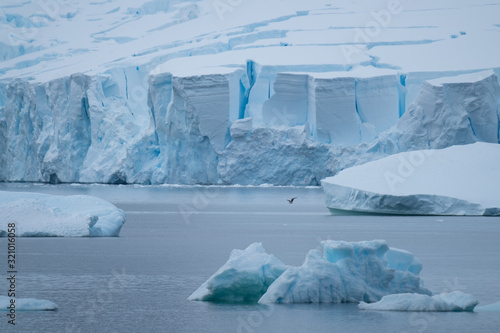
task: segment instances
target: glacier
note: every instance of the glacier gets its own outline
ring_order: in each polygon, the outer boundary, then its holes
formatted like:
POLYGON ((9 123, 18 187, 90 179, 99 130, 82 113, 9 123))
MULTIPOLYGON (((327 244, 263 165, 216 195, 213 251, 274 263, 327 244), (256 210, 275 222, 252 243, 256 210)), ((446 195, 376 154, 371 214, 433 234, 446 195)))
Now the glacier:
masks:
POLYGON ((2 213, 0 217, 0 237, 8 237, 8 223, 15 223, 15 234, 19 237, 118 237, 125 220, 125 213, 107 201, 93 196, 83 195, 61 196, 30 192, 18 192, 0 191, 0 209, 2 213))
POLYGON ((299 267, 286 266, 272 255, 267 254, 260 243, 254 243, 244 250, 233 250, 229 260, 211 277, 198 288, 188 299, 194 301, 281 303, 339 303, 363 301, 368 302, 376 302, 386 295, 396 293, 418 293, 430 296, 430 291, 424 287, 419 275, 422 268, 420 261, 412 254, 406 251, 389 247, 386 242, 381 240, 354 242, 328 240, 321 243, 323 251, 311 250, 307 255, 304 264, 299 267))
MULTIPOLYGON (((58 305, 52 302, 46 300, 42 300, 31 298, 15 298, 15 305, 16 311, 53 311, 58 309, 58 305)), ((0 295, 0 311, 9 311, 8 307, 10 306, 11 302, 11 298, 9 297, 0 295)))
POLYGON ((345 210, 362 212, 394 214, 433 215, 500 215, 500 201, 497 194, 500 183, 496 168, 500 162, 500 145, 482 142, 472 144, 452 146, 444 149, 420 150, 396 154, 368 163, 343 170, 335 176, 322 180, 326 205, 330 210, 345 210))
POLYGON ((385 296, 378 302, 369 304, 364 302, 358 303, 358 308, 362 310, 391 311, 398 311, 443 312, 454 311, 452 312, 465 311, 474 311, 475 306, 479 303, 473 296, 459 291, 454 291, 454 292, 438 294, 433 296, 409 293, 389 295, 385 296))
POLYGON ((448 8, 429 2, 396 2, 393 6, 375 1, 339 1, 334 7, 321 1, 289 1, 286 6, 271 6, 262 0, 250 2, 232 2, 223 10, 207 0, 191 1, 125 1, 62 3, 28 2, 0 7, 0 154, 0 181, 63 183, 164 184, 320 185, 321 180, 349 167, 401 152, 481 142, 499 143, 500 64, 494 40, 498 39, 497 19, 500 7, 485 1, 463 1, 448 8))

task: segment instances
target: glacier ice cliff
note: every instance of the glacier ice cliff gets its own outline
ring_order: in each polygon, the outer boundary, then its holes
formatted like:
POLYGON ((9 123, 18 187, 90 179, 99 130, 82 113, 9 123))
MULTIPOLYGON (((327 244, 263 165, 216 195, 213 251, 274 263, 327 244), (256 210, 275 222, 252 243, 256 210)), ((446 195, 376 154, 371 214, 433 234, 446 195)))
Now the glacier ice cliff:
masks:
POLYGON ((164 183, 195 184, 236 184, 319 185, 321 179, 332 175, 345 168, 396 153, 418 149, 437 148, 480 141, 499 143, 498 101, 500 97, 499 81, 492 70, 426 81, 412 105, 404 108, 405 88, 398 74, 352 78, 345 73, 276 73, 272 96, 264 96, 252 105, 256 76, 241 68, 216 68, 201 75, 179 76, 157 70, 148 75, 134 68, 97 75, 75 74, 43 83, 17 79, 5 86, 4 106, 0 110, 0 181, 82 182, 159 184, 164 183), (261 102, 261 113, 252 111, 261 102))
POLYGON ((338 1, 334 6, 321 0, 289 1, 285 7, 264 0, 244 1, 177 0, 100 1, 83 0, 76 2, 49 1, 21 2, 0 7, 0 181, 163 184, 236 184, 319 185, 320 180, 348 167, 407 150, 437 148, 480 141, 499 143, 498 114, 500 65, 496 41, 499 37, 498 19, 500 8, 485 0, 430 2, 390 2, 384 5, 370 0, 338 1))

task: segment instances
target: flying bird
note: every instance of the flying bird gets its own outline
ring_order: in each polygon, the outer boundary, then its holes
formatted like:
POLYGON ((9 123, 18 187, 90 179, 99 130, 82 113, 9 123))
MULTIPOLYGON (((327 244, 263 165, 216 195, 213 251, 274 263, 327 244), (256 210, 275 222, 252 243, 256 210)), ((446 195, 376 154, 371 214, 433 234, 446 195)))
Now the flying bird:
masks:
POLYGON ((294 197, 290 199, 285 199, 290 203, 288 204, 293 204, 294 200, 298 197, 294 197))

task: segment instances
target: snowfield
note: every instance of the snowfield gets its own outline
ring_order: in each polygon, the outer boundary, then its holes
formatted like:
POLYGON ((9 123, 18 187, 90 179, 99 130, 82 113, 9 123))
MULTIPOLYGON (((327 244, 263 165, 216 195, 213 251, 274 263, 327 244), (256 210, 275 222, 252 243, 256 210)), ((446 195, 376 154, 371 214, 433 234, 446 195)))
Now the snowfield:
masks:
POLYGON ((60 196, 29 192, 16 192, 0 191, 0 209, 2 213, 0 217, 0 236, 7 237, 8 223, 15 223, 16 236, 21 237, 82 237, 86 236, 95 237, 118 237, 125 220, 125 213, 107 201, 95 197, 84 195, 60 196))
POLYGON ((479 142, 499 143, 498 114, 500 61, 498 56, 500 35, 500 4, 485 0, 441 1, 327 1, 323 0, 299 1, 158 0, 124 1, 44 1, 22 2, 6 0, 0 7, 0 181, 169 184, 319 185, 321 180, 346 168, 400 152, 479 142))
POLYGON ((500 215, 500 200, 498 193, 500 182, 498 175, 498 166, 500 162, 500 144, 476 143, 468 145, 456 146, 438 150, 421 150, 396 154, 382 159, 343 170, 336 176, 327 178, 322 181, 325 194, 326 206, 331 209, 349 210, 361 212, 399 214, 432 215, 500 215))

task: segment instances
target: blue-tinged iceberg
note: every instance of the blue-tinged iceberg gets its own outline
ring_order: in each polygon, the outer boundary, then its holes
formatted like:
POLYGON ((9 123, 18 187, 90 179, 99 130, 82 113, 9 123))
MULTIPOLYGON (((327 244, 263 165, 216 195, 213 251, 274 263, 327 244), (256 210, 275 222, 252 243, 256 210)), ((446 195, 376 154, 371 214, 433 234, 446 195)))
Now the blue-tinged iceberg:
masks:
POLYGON ((118 236, 125 221, 125 213, 112 204, 100 198, 84 195, 60 196, 37 193, 32 193, 0 191, 0 209, 2 213, 0 217, 0 236, 8 236, 8 223, 15 223, 15 236, 24 237, 83 237, 87 236, 94 237, 107 237, 118 236))
POLYGON ((498 302, 496 302, 496 303, 479 306, 475 308, 475 312, 500 312, 500 301, 498 302))
POLYGON ((500 162, 500 144, 480 143, 456 146, 438 150, 420 150, 396 154, 382 159, 343 170, 338 175, 324 179, 322 183, 324 189, 326 205, 329 209, 363 212, 394 214, 438 215, 500 215, 500 199, 497 192, 500 187, 500 177, 498 177, 498 166, 500 162))
POLYGON ((408 293, 384 296, 379 302, 369 304, 361 301, 357 308, 363 310, 392 311, 409 311, 432 312, 446 312, 451 311, 455 312, 462 311, 473 311, 476 305, 480 302, 471 295, 458 291, 454 291, 454 292, 439 294, 433 296, 408 293))
MULTIPOLYGON (((386 295, 397 293, 415 293, 430 294, 430 291, 423 287, 418 275, 420 268, 412 265, 413 272, 407 269, 399 270, 395 267, 403 267, 397 259, 401 258, 399 250, 389 248, 385 241, 350 242, 329 240, 322 242, 323 251, 313 250, 309 252, 303 265, 299 267, 289 267, 269 288, 259 301, 261 303, 339 303, 364 301, 369 302, 376 302, 386 295), (388 255, 393 251, 396 255, 388 255)), ((408 262, 408 258, 405 258, 404 262, 408 262)))
POLYGON ((423 283, 418 275, 422 267, 420 261, 407 251, 389 248, 385 241, 350 242, 329 240, 322 242, 323 251, 311 250, 307 256, 304 264, 299 267, 286 266, 273 256, 266 253, 260 243, 254 243, 245 250, 233 250, 228 261, 187 299, 199 301, 281 303, 333 303, 366 301, 367 302, 376 302, 386 295, 394 293, 413 293, 430 294, 429 290, 423 287, 423 283))
POLYGON ((15 300, 15 311, 53 311, 58 309, 58 305, 50 301, 31 298, 12 298, 5 296, 0 296, 0 311, 9 311, 9 306, 11 306, 11 300, 15 300))
POLYGON ((213 275, 194 292, 188 299, 194 301, 235 302, 257 302, 275 280, 279 276, 285 271, 286 267, 282 262, 272 255, 267 254, 261 243, 253 243, 244 250, 233 250, 228 261, 213 275))

